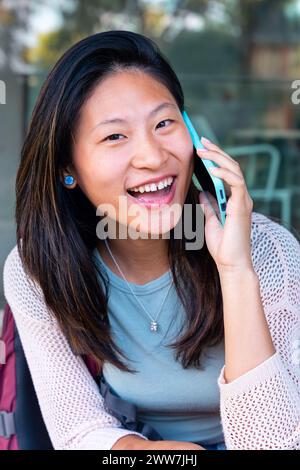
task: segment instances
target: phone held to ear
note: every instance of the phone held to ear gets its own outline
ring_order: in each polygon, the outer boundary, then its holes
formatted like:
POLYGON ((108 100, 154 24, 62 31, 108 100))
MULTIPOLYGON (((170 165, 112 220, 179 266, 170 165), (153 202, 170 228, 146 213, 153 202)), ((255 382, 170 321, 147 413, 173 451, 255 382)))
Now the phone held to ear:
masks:
POLYGON ((201 142, 200 139, 185 110, 182 114, 185 123, 188 129, 194 145, 194 168, 193 181, 196 187, 200 190, 207 191, 213 195, 218 203, 219 211, 218 218, 224 226, 226 215, 226 198, 224 185, 221 179, 209 173, 208 168, 213 166, 218 167, 216 163, 208 159, 203 159, 199 157, 196 151, 197 148, 205 148, 201 142))

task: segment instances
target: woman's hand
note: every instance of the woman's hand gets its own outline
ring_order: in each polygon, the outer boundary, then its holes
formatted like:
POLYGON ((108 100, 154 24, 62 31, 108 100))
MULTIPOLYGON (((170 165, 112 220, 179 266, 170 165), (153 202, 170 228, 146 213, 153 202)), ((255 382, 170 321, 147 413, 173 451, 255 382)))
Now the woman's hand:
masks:
POLYGON ((253 270, 250 239, 251 231, 251 217, 253 206, 253 202, 248 192, 244 178, 239 164, 216 145, 206 139, 202 141, 207 150, 196 149, 200 158, 209 159, 217 164, 219 168, 213 167, 211 174, 222 179, 227 193, 227 201, 226 216, 224 228, 212 208, 213 206, 218 214, 219 211, 216 199, 209 193, 200 193, 199 202, 204 205, 205 225, 205 236, 207 247, 217 266, 219 272, 236 271, 247 269, 253 270))
POLYGON ((141 445, 140 449, 143 450, 199 450, 205 450, 204 448, 197 444, 189 442, 166 440, 153 441, 151 440, 142 440, 144 441, 141 445))
POLYGON ((156 441, 145 439, 142 437, 133 434, 129 434, 122 437, 114 444, 111 450, 206 450, 198 444, 182 441, 176 441, 160 440, 156 441))

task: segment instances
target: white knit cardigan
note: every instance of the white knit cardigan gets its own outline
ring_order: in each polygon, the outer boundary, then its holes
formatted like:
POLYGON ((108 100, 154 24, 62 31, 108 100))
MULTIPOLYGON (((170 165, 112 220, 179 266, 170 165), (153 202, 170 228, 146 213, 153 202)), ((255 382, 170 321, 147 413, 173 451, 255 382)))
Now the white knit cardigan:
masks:
MULTIPOLYGON (((300 246, 294 235, 282 226, 260 214, 253 212, 252 217, 251 243, 253 264, 260 281, 260 287, 264 310, 276 350, 275 354, 253 369, 229 383, 225 383, 223 367, 218 380, 220 392, 220 413, 227 449, 300 449, 300 246)), ((6 299, 12 309, 41 410, 54 449, 111 449, 118 439, 129 434, 135 434, 145 438, 142 434, 122 428, 120 421, 110 414, 96 384, 81 357, 73 354, 65 337, 45 304, 42 289, 25 274, 16 245, 6 258, 4 269, 4 291, 6 299)))

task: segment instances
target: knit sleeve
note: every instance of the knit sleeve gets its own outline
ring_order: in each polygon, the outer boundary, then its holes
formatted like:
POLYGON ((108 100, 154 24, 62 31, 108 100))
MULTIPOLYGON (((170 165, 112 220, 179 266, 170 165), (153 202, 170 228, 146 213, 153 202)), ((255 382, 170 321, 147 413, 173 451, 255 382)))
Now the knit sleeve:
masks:
POLYGON ((261 364, 229 383, 225 382, 225 365, 222 369, 219 379, 221 416, 227 449, 269 449, 300 450, 300 246, 295 236, 281 225, 260 214, 253 213, 251 237, 253 266, 259 278, 262 303, 276 352, 261 364))
POLYGON ((4 270, 4 291, 5 297, 11 308, 19 334, 36 393, 43 418, 54 449, 77 449, 100 450, 111 449, 118 439, 126 435, 135 434, 147 440, 142 434, 121 427, 122 423, 116 418, 108 413, 106 405, 97 385, 81 357, 74 355, 56 320, 50 313, 44 302, 40 286, 33 282, 25 273, 16 245, 11 251, 5 261, 4 270))

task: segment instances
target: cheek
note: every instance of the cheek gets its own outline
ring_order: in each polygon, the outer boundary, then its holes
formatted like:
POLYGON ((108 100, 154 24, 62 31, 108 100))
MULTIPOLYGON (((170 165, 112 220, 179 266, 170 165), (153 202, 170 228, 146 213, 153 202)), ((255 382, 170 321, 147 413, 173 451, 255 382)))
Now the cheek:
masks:
POLYGON ((91 202, 96 206, 104 202, 108 202, 112 203, 118 196, 124 192, 124 170, 121 164, 115 164, 115 161, 111 158, 101 158, 94 154, 90 154, 85 157, 81 155, 81 159, 77 161, 75 166, 78 177, 78 183, 81 189, 91 202))
POLYGON ((177 149, 177 154, 181 160, 182 176, 183 176, 182 181, 183 198, 185 199, 188 189, 191 183, 192 176, 194 168, 194 149, 193 144, 191 140, 188 135, 184 132, 183 138, 179 143, 177 149))
POLYGON ((192 174, 194 166, 194 155, 193 146, 188 144, 189 145, 182 145, 177 147, 177 154, 180 158, 182 171, 186 174, 192 174))
POLYGON ((173 148, 174 154, 179 156, 182 164, 186 169, 187 171, 193 163, 193 154, 194 150, 193 143, 187 129, 184 127, 182 127, 176 136, 173 142, 173 148))

